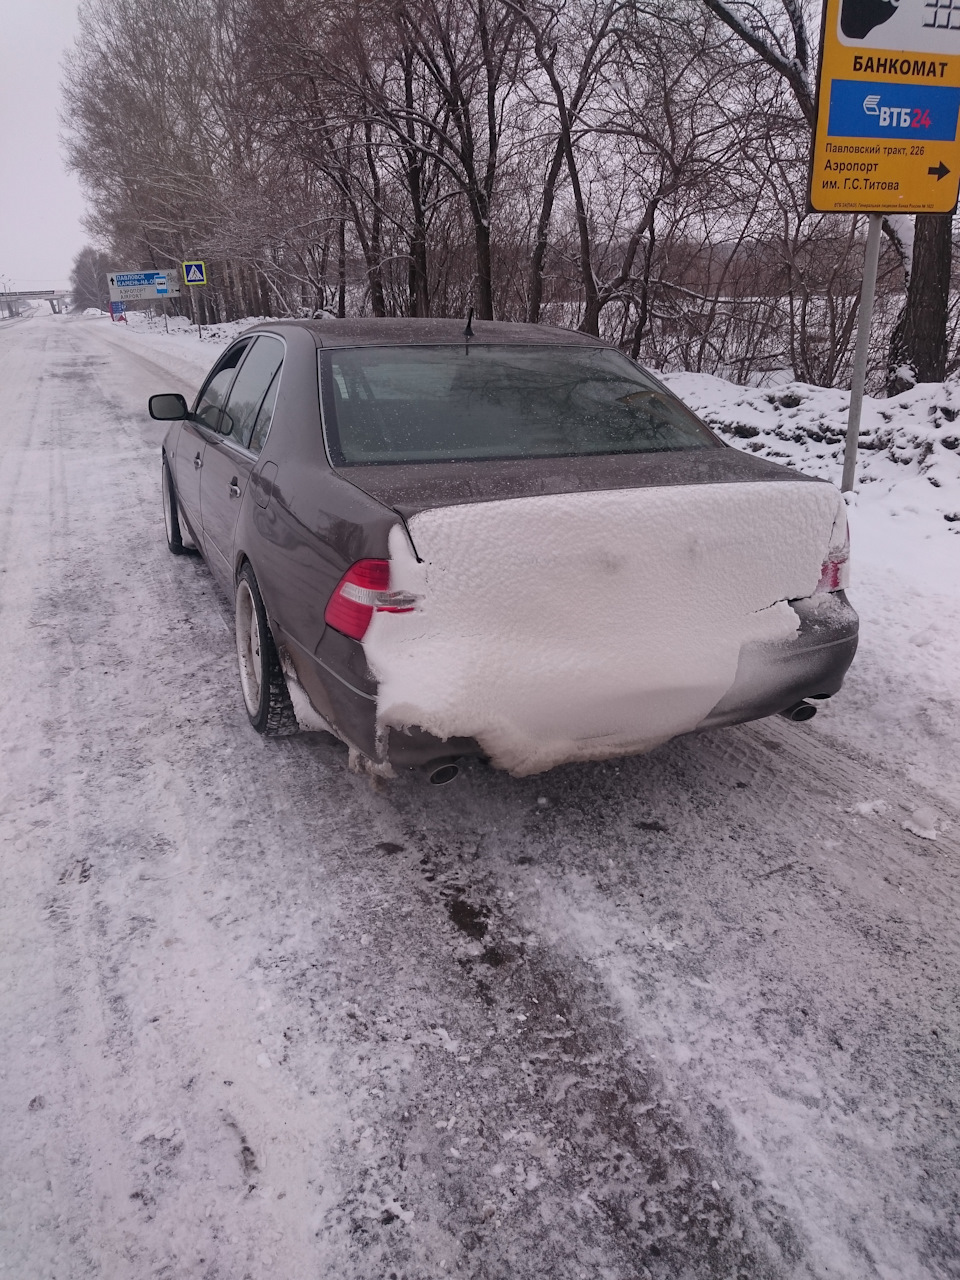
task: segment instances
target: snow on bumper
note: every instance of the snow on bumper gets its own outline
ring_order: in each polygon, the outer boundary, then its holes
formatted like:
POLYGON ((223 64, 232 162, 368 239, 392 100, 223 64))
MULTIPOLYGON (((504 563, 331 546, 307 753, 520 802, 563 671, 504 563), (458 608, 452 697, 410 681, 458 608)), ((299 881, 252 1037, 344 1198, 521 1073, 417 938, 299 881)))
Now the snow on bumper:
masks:
POLYGON ((379 683, 377 717, 380 730, 419 727, 439 738, 474 738, 496 766, 524 776, 567 762, 639 753, 698 727, 734 685, 742 648, 791 640, 798 630, 798 616, 786 602, 814 593, 836 522, 845 519, 840 493, 827 484, 786 481, 638 489, 551 495, 428 510, 413 516, 409 525, 419 562, 401 526, 390 533, 391 587, 421 598, 415 613, 376 614, 364 641, 368 662, 379 683))

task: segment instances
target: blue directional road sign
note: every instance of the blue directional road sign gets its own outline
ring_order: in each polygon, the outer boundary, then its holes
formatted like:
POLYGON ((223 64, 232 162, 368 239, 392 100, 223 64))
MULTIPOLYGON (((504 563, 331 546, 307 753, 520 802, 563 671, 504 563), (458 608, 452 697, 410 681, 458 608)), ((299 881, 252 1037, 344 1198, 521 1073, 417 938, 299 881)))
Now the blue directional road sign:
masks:
POLYGON ((203 285, 207 284, 207 280, 205 264, 203 261, 184 261, 182 265, 184 282, 188 285, 203 285))
POLYGON ((180 287, 175 270, 165 271, 123 272, 114 271, 108 273, 109 294, 111 301, 130 301, 153 300, 170 296, 180 296, 180 287))

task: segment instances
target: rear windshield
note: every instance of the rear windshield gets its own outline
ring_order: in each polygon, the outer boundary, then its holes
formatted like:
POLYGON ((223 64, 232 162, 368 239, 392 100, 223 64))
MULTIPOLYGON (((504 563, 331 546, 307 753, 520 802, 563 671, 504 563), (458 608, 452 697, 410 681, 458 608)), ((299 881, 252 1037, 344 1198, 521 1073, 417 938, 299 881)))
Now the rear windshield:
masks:
POLYGON ((673 451, 723 446, 690 411, 619 352, 603 347, 462 345, 335 349, 320 352, 324 420, 331 461, 337 466, 673 451))

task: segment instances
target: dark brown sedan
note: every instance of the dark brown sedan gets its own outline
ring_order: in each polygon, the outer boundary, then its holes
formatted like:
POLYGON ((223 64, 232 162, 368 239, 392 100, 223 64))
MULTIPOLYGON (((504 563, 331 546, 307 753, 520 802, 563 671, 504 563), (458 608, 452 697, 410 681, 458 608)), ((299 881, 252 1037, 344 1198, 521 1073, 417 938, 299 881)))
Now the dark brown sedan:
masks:
POLYGON ((844 505, 836 488, 728 447, 656 380, 615 349, 578 333, 531 326, 462 321, 324 320, 260 324, 233 343, 213 368, 191 410, 175 393, 151 398, 151 414, 172 421, 163 446, 163 496, 168 544, 175 554, 194 543, 235 605, 240 682, 251 723, 262 734, 326 728, 345 741, 359 766, 388 773, 393 766, 427 766, 438 779, 453 776, 455 758, 477 753, 518 775, 566 763, 645 751, 679 734, 785 712, 801 720, 838 689, 856 650, 857 619, 845 596, 848 548, 844 505))

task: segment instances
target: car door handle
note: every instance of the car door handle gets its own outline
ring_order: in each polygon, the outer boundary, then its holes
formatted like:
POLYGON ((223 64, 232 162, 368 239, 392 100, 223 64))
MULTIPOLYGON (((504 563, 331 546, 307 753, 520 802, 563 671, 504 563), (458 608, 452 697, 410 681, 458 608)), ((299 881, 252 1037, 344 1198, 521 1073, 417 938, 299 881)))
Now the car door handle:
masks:
POLYGON ((229 486, 229 493, 231 497, 240 497, 241 491, 236 477, 233 477, 229 486))
POLYGON ((195 457, 194 461, 194 465, 195 469, 199 470, 202 466, 202 462, 200 453, 198 452, 195 457))

